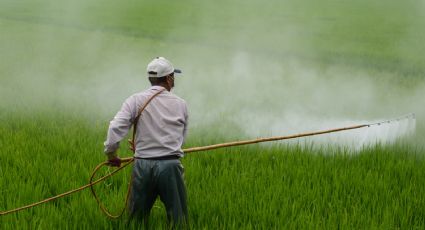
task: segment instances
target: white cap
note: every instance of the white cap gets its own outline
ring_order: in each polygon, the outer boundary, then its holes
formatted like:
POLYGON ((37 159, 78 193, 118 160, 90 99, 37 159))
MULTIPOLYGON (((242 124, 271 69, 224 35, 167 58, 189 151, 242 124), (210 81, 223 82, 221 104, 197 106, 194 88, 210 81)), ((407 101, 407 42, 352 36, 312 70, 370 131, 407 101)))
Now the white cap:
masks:
POLYGON ((173 67, 172 63, 163 57, 157 57, 149 63, 147 67, 147 69, 148 77, 152 77, 157 78, 166 76, 172 73, 181 73, 181 70, 177 69, 173 67))

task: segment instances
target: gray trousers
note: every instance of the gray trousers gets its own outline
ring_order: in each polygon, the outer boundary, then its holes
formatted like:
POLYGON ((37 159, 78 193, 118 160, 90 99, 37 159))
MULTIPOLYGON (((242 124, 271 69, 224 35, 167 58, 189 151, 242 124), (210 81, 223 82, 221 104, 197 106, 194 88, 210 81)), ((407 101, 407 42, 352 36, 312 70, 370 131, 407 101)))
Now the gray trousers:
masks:
POLYGON ((187 215, 186 190, 184 182, 184 169, 179 159, 159 160, 135 159, 132 175, 132 185, 130 193, 130 198, 128 206, 130 217, 130 219, 137 218, 146 222, 152 207, 158 195, 165 206, 168 221, 174 224, 183 224, 187 223, 187 215))

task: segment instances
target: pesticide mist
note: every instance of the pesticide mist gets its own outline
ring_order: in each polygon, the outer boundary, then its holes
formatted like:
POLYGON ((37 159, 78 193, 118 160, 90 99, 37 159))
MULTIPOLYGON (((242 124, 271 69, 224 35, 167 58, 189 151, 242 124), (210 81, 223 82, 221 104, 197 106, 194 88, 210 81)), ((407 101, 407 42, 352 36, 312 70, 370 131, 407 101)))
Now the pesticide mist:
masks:
MULTIPOLYGON (((106 121, 112 117, 126 97, 149 87, 145 72, 146 65, 155 56, 165 56, 184 72, 182 77, 176 80, 175 92, 188 102, 190 110, 190 124, 193 135, 203 135, 198 130, 206 130, 227 140, 284 135, 378 122, 414 112, 419 122, 418 132, 423 136, 424 130, 422 122, 425 112, 421 105, 425 90, 425 82, 417 79, 413 85, 402 80, 395 80, 406 73, 385 65, 375 55, 374 50, 361 47, 371 58, 359 62, 355 53, 353 59, 347 58, 354 51, 349 48, 354 40, 349 38, 339 44, 347 48, 333 48, 333 43, 324 43, 332 32, 333 40, 342 39, 340 32, 335 32, 330 28, 346 25, 349 21, 335 21, 332 15, 325 18, 321 9, 303 17, 307 24, 298 21, 284 20, 279 16, 235 15, 230 11, 223 10, 219 16, 227 20, 216 21, 217 14, 210 13, 208 9, 214 9, 218 6, 209 2, 199 10, 196 6, 188 9, 196 23, 186 16, 178 15, 156 22, 160 26, 171 25, 175 26, 159 33, 150 27, 130 27, 127 32, 119 29, 119 21, 108 19, 98 21, 87 11, 95 4, 77 1, 64 7, 58 4, 47 4, 31 11, 31 17, 3 12, 1 23, 2 35, 2 51, 0 101, 2 110, 30 108, 36 110, 50 108, 69 110, 84 117, 96 117, 106 121), (332 53, 323 51, 332 47, 332 53), (270 25, 276 29, 269 31, 270 25)), ((365 144, 392 142, 401 137, 415 133, 415 120, 411 118, 385 125, 314 138, 306 138, 294 143, 352 144, 356 148, 365 144)), ((397 45, 412 39, 412 29, 408 29, 392 41, 387 41, 385 52, 392 56, 411 58, 407 52, 411 47, 404 48, 397 45)), ((112 14, 124 16, 130 6, 109 3, 104 6, 112 14)), ((417 28, 417 24, 406 16, 403 20, 409 28, 417 28)), ((290 6, 281 5, 283 12, 290 11, 290 6)), ((269 5, 257 5, 265 10, 271 10, 269 5)), ((406 9, 413 9, 415 5, 405 5, 406 9)), ((384 29, 391 25, 381 24, 384 29)), ((141 11, 150 11, 145 7, 141 11)), ((359 25, 353 24, 354 30, 359 25)), ((362 39, 370 39, 365 35, 362 39)))

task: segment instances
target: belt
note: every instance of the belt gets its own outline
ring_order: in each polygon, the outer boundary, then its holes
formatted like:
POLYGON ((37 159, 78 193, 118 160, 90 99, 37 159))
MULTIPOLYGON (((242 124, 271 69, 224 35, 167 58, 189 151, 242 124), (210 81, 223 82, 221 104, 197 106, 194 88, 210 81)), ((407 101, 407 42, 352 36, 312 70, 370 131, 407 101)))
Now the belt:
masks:
POLYGON ((151 160, 169 160, 180 159, 180 157, 176 155, 168 155, 166 156, 157 157, 145 158, 139 157, 135 157, 135 159, 151 160))

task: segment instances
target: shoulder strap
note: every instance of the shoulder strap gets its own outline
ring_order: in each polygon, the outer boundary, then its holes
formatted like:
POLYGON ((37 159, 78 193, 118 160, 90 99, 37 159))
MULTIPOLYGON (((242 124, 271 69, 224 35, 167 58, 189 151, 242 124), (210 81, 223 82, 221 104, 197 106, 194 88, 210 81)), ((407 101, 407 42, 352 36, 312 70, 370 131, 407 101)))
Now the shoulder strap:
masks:
POLYGON ((132 149, 134 153, 135 151, 135 140, 137 127, 138 121, 142 113, 150 102, 158 95, 167 89, 164 88, 150 97, 147 101, 139 110, 134 122, 133 132, 132 141, 132 149))

